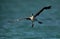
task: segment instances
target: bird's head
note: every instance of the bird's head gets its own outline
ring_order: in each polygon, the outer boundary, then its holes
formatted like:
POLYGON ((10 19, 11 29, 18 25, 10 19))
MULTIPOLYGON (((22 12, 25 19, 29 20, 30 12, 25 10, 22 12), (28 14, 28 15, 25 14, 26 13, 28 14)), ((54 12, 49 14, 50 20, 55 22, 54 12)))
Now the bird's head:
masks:
POLYGON ((33 12, 32 15, 33 17, 33 12))

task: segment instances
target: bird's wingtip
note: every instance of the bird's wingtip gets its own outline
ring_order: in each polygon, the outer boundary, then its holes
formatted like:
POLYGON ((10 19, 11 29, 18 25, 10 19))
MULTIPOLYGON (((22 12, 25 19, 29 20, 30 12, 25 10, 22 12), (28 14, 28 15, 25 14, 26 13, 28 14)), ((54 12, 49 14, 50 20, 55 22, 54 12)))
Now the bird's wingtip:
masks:
POLYGON ((46 6, 48 7, 44 7, 44 9, 50 9, 52 7, 50 6, 46 6))
POLYGON ((52 6, 48 6, 49 10, 52 6))

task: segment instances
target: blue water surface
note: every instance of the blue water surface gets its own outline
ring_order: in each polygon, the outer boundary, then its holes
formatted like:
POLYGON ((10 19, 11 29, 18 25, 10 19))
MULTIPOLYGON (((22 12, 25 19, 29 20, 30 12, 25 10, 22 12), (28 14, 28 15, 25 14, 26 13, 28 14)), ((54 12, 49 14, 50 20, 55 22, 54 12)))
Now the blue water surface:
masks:
POLYGON ((0 0, 0 39, 60 39, 60 0, 0 0), (31 21, 26 20, 18 21, 17 23, 16 19, 28 17, 32 15, 32 12, 35 16, 36 13, 44 7, 46 6, 50 6, 48 5, 52 6, 52 8, 48 10, 44 10, 37 18, 39 20, 43 22, 43 24, 39 24, 36 22, 34 22, 34 26, 32 29, 31 22, 31 21))

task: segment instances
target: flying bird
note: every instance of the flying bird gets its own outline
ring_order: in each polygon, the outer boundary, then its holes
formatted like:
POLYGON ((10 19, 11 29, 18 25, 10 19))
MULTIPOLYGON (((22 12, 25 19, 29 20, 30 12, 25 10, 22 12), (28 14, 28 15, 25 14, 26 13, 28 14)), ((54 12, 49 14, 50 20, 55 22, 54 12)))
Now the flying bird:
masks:
POLYGON ((45 10, 50 9, 52 7, 50 6, 46 6, 48 7, 44 7, 38 12, 34 15, 32 13, 32 16, 26 18, 18 19, 16 20, 19 21, 23 19, 30 20, 31 20, 32 24, 32 28, 34 25, 34 23, 32 22, 36 21, 40 24, 41 24, 43 23, 35 18, 38 16, 39 16, 39 14, 45 10))

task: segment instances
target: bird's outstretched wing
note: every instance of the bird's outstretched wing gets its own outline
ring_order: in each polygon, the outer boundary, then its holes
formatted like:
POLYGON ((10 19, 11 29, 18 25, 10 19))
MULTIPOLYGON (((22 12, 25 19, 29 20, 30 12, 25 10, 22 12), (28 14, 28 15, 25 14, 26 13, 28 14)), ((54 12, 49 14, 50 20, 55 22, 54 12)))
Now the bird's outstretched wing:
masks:
POLYGON ((18 19, 12 20, 12 19, 7 22, 9 23, 13 23, 21 21, 27 19, 25 20, 30 20, 30 18, 20 18, 18 19))
POLYGON ((52 7, 50 6, 46 6, 48 7, 43 7, 38 13, 34 15, 34 17, 38 16, 42 11, 46 9, 50 9, 52 7))
POLYGON ((30 18, 20 18, 22 19, 17 19, 17 21, 20 21, 26 19, 26 20, 30 20, 30 18))

